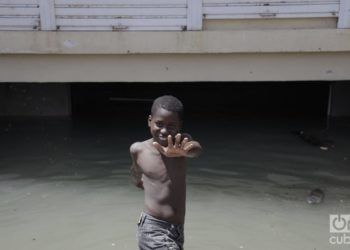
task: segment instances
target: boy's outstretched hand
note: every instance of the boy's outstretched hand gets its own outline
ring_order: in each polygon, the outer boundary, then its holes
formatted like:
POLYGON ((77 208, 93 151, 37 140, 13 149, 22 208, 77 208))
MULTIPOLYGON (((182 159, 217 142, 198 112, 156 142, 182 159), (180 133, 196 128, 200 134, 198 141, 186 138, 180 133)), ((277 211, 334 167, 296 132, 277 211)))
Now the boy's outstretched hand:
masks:
POLYGON ((173 143, 173 140, 171 135, 168 136, 168 143, 167 147, 165 147, 161 145, 157 142, 153 142, 153 146, 161 153, 165 156, 168 157, 194 157, 198 156, 201 151, 201 145, 196 141, 189 141, 189 137, 185 137, 181 143, 181 135, 179 132, 175 137, 175 143, 173 143))

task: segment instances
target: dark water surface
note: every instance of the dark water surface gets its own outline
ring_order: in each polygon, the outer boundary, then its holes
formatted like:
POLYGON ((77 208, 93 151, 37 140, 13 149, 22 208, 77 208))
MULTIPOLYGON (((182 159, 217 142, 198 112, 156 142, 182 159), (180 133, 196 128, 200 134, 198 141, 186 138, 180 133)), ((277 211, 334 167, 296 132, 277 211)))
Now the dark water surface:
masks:
MULTIPOLYGON (((306 143, 291 131, 308 128, 322 129, 325 124, 305 120, 242 118, 231 119, 216 117, 209 120, 192 118, 183 129, 203 144, 204 152, 200 158, 188 160, 188 176, 187 209, 185 231, 185 249, 319 249, 347 249, 345 245, 335 247, 329 243, 329 214, 350 213, 350 121, 340 121, 333 124, 327 137, 334 141, 334 146, 324 150, 306 143), (321 204, 311 205, 306 202, 307 195, 313 188, 321 188, 325 193, 325 199, 321 204)), ((149 135, 146 119, 139 120, 126 117, 107 118, 102 117, 67 119, 13 119, 0 121, 0 241, 3 249, 136 249, 135 228, 138 217, 143 205, 143 193, 131 184, 129 171, 130 161, 128 149, 132 142, 148 139, 149 135)))

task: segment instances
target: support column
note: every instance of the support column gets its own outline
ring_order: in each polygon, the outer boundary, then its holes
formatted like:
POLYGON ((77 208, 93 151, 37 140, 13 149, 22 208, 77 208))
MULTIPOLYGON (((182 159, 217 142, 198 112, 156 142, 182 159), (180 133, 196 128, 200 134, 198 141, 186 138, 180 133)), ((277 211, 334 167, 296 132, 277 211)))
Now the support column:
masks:
POLYGON ((202 25, 203 21, 202 14, 203 5, 202 1, 204 0, 187 0, 187 30, 202 30, 202 25))
POLYGON ((54 4, 55 6, 54 0, 41 0, 39 1, 40 11, 40 22, 41 30, 44 31, 51 31, 56 30, 56 24, 55 11, 54 4))
POLYGON ((350 1, 348 0, 340 0, 339 14, 338 23, 338 28, 342 29, 346 28, 350 28, 350 1))

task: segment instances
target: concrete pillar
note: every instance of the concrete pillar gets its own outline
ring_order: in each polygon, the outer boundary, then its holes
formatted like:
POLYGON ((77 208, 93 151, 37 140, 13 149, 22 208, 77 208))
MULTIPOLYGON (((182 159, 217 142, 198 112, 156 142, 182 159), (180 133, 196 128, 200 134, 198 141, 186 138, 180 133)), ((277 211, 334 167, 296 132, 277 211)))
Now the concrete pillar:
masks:
POLYGON ((334 83, 332 87, 332 98, 331 115, 334 117, 346 117, 346 116, 350 117, 350 82, 344 82, 340 83, 334 83))

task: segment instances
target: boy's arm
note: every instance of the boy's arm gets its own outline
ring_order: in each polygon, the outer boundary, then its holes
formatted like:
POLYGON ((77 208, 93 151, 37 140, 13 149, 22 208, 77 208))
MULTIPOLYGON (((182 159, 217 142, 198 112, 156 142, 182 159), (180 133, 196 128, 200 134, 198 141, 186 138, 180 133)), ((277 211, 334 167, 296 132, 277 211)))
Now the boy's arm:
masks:
POLYGON ((181 133, 181 141, 184 142, 183 140, 184 138, 188 138, 188 140, 185 144, 184 146, 188 145, 192 145, 188 151, 186 157, 193 158, 199 156, 202 152, 202 148, 199 142, 198 141, 194 141, 191 135, 187 133, 183 133, 182 135, 181 133))
POLYGON ((137 161, 137 156, 140 151, 140 143, 136 143, 138 142, 134 143, 133 143, 130 148, 130 153, 132 161, 132 164, 130 168, 132 177, 132 179, 136 187, 143 189, 142 172, 141 168, 138 166, 137 161))
POLYGON ((191 141, 187 143, 191 145, 192 145, 191 148, 187 153, 186 157, 193 158, 199 156, 202 152, 202 148, 199 142, 195 141, 191 141))

